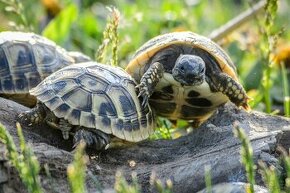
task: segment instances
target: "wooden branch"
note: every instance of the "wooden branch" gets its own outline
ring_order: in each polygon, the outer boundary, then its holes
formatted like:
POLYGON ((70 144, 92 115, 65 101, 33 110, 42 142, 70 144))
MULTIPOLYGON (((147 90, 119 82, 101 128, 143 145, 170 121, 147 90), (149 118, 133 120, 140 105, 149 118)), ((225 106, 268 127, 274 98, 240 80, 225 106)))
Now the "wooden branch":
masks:
POLYGON ((261 0, 256 4, 254 5, 244 12, 243 12, 239 15, 217 29, 214 30, 208 37, 214 41, 217 42, 228 35, 241 26, 252 19, 262 11, 266 4, 266 2, 265 0, 261 0))
MULTIPOLYGON (((128 180, 132 172, 136 172, 144 193, 152 191, 149 181, 153 170, 157 177, 163 181, 171 179, 173 183, 173 188, 174 192, 197 192, 205 187, 204 172, 205 166, 210 166, 213 184, 225 182, 245 182, 246 180, 243 167, 240 162, 240 141, 233 136, 233 122, 238 121, 240 125, 247 133, 252 143, 255 161, 262 160, 268 164, 275 165, 279 172, 282 172, 282 168, 279 164, 275 151, 277 146, 282 145, 285 149, 289 149, 290 120, 279 116, 272 116, 257 112, 248 113, 229 104, 218 110, 220 111, 198 129, 186 136, 173 140, 166 140, 146 141, 127 148, 119 149, 113 149, 97 154, 92 154, 90 162, 88 166, 88 173, 87 182, 88 192, 96 191, 96 184, 93 182, 97 179, 105 191, 110 192, 113 188, 115 181, 115 174, 117 170, 121 170, 128 180)), ((69 191, 66 175, 66 167, 72 160, 73 155, 70 152, 71 141, 64 141, 59 131, 53 130, 45 126, 41 126, 33 129, 29 128, 23 128, 24 135, 27 141, 32 144, 35 153, 40 161, 42 168, 47 165, 51 174, 51 180, 42 169, 41 178, 42 185, 47 192, 59 192, 64 193, 69 191)), ((15 127, 15 116, 20 112, 26 110, 26 108, 13 102, 0 98, 0 120, 7 128, 17 142, 17 137, 15 127)), ((18 192, 25 192, 25 189, 17 176, 17 174, 2 157, 0 160, 0 175, 6 178, 0 178, 1 187, 4 192, 9 189, 18 192)), ((4 155, 4 145, 0 143, 0 155, 4 155)), ((259 175, 257 175, 257 183, 261 185, 263 184, 259 175)))

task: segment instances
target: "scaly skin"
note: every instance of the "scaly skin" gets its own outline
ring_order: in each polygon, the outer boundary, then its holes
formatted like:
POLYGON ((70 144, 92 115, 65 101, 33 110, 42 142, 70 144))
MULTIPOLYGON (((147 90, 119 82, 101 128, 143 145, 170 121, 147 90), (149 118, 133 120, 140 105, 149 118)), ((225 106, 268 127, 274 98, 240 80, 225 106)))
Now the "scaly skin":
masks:
POLYGON ((23 112, 25 113, 20 113, 17 118, 19 122, 27 126, 31 126, 38 125, 44 122, 44 121, 46 117, 46 110, 44 106, 40 103, 37 103, 37 104, 34 108, 29 111, 23 112))
POLYGON ((96 129, 90 129, 79 126, 74 126, 70 124, 67 120, 58 118, 50 111, 49 111, 47 107, 41 103, 37 103, 36 107, 30 110, 25 112, 18 115, 18 121, 22 124, 26 126, 32 127, 40 124, 45 123, 51 127, 51 128, 58 129, 62 132, 63 137, 66 141, 68 139, 70 134, 74 135, 74 143, 73 148, 75 148, 81 141, 85 142, 87 147, 97 150, 105 150, 108 146, 111 140, 110 135, 104 133, 96 129), (73 128, 77 130, 74 134, 71 131, 73 128))
POLYGON ((232 102, 237 106, 240 107, 241 105, 244 109, 249 110, 250 110, 250 108, 248 104, 249 99, 250 99, 247 95, 241 84, 240 84, 234 80, 228 75, 224 73, 221 73, 217 74, 213 74, 210 78, 212 79, 208 81, 208 83, 213 90, 221 92, 227 96, 230 100, 232 102))
POLYGON ((103 150, 107 149, 109 144, 111 140, 110 135, 104 133, 98 130, 90 130, 80 127, 80 129, 75 133, 73 141, 74 143, 74 148, 82 141, 84 141, 85 142, 87 147, 90 148, 97 150, 103 150))
POLYGON ((156 62, 152 64, 146 72, 145 72, 140 81, 140 84, 136 87, 139 91, 139 93, 138 97, 142 97, 143 100, 142 105, 143 107, 148 105, 148 101, 150 96, 151 96, 154 91, 155 86, 156 86, 162 77, 163 77, 164 69, 162 64, 158 62, 156 62))

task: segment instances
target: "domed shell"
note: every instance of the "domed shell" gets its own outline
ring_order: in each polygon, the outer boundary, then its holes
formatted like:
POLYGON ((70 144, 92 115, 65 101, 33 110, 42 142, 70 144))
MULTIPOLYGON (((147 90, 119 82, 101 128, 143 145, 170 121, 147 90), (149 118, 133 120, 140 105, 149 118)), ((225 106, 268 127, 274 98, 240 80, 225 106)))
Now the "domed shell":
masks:
MULTIPOLYGON (((34 87, 46 77, 59 69, 74 63, 78 56, 74 53, 71 55, 62 48, 58 46, 53 42, 43 37, 33 33, 15 32, 1 32, 0 35, 0 93, 11 94, 15 94, 28 93, 30 89, 34 87)), ((83 57, 80 59, 87 59, 83 57)))
POLYGON ((72 65, 64 68, 54 73, 48 77, 36 87, 31 90, 30 94, 36 96, 36 98, 47 106, 57 117, 66 119, 70 124, 83 126, 89 128, 96 128, 108 134, 113 134, 119 138, 134 142, 144 140, 153 132, 154 126, 154 122, 152 112, 149 106, 142 108, 137 96, 135 89, 136 84, 132 78, 122 69, 101 64, 94 62, 89 62, 72 65))
POLYGON ((192 32, 186 31, 188 32, 175 32, 169 33, 162 35, 160 35, 152 39, 147 42, 137 51, 128 65, 126 71, 134 77, 138 82, 143 75, 145 71, 144 67, 151 57, 164 48, 174 44, 182 44, 189 45, 195 48, 199 48, 205 50, 215 58, 220 66, 221 70, 231 76, 234 80, 238 81, 236 73, 236 69, 233 63, 228 55, 224 52, 222 48, 211 40, 205 37, 192 32))

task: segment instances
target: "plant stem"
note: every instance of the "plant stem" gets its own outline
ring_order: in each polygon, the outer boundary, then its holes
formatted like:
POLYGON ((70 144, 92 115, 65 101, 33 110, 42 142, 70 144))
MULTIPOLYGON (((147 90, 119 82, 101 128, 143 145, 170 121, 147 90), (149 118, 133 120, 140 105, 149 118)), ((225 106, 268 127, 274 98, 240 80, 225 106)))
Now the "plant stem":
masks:
POLYGON ((286 117, 290 117, 290 97, 288 81, 287 74, 284 62, 281 62, 281 69, 283 85, 284 101, 284 109, 285 115, 286 117))
POLYGON ((253 150, 250 143, 249 139, 242 128, 241 128, 236 124, 235 123, 234 135, 240 140, 242 144, 241 151, 241 161, 245 168, 248 182, 250 183, 250 187, 249 191, 250 193, 254 193, 255 176, 255 172, 256 166, 254 163, 253 156, 253 150))

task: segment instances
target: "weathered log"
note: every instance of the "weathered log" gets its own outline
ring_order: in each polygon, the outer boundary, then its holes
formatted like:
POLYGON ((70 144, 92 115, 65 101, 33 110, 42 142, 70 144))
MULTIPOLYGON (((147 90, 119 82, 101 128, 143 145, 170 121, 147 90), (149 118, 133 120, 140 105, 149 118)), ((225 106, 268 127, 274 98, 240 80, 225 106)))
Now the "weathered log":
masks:
MULTIPOLYGON (((93 192, 97 190, 96 179, 102 188, 108 192, 112 192, 115 180, 115 172, 120 169, 128 180, 132 172, 136 172, 143 192, 151 192, 150 179, 153 170, 157 177, 163 181, 171 179, 173 183, 173 192, 197 192, 205 187, 205 183, 204 174, 206 165, 211 167, 212 184, 216 184, 224 182, 245 182, 246 180, 244 169, 240 162, 240 141, 233 136, 233 123, 238 121, 240 126, 246 131, 252 144, 253 148, 255 162, 262 160, 267 163, 275 166, 279 172, 283 172, 283 168, 280 166, 276 151, 277 146, 280 145, 288 150, 289 146, 290 126, 290 119, 277 116, 271 116, 263 113, 255 112, 248 113, 229 104, 224 107, 220 108, 217 113, 198 129, 187 135, 174 140, 164 140, 148 141, 142 142, 133 146, 120 149, 113 149, 97 154, 92 153, 88 167, 87 184, 88 192, 93 192)), ((42 125, 36 128, 22 128, 26 141, 30 143, 43 168, 47 164, 52 178, 48 177, 44 169, 41 170, 40 174, 42 186, 46 192, 70 192, 66 176, 66 167, 74 158, 71 152, 72 140, 64 141, 60 132, 42 125)), ((17 176, 17 172, 5 161, 4 152, 4 145, 0 143, 0 191, 21 192, 25 192, 25 189, 20 180, 17 176)), ((11 101, 0 98, 0 122, 5 125, 8 130, 17 142, 17 137, 15 123, 15 118, 18 113, 27 110, 27 108, 11 101)), ((257 184, 263 185, 263 182, 257 173, 257 184)))
MULTIPOLYGON (((244 193, 249 192, 249 184, 247 183, 237 182, 234 182, 230 183, 223 183, 215 185, 212 187, 211 188, 212 192, 215 193, 244 193)), ((262 186, 255 185, 254 188, 254 192, 257 193, 269 193, 269 191, 264 187, 260 187, 262 186)), ((205 188, 205 189, 198 192, 199 193, 208 193, 208 189, 205 188)))

